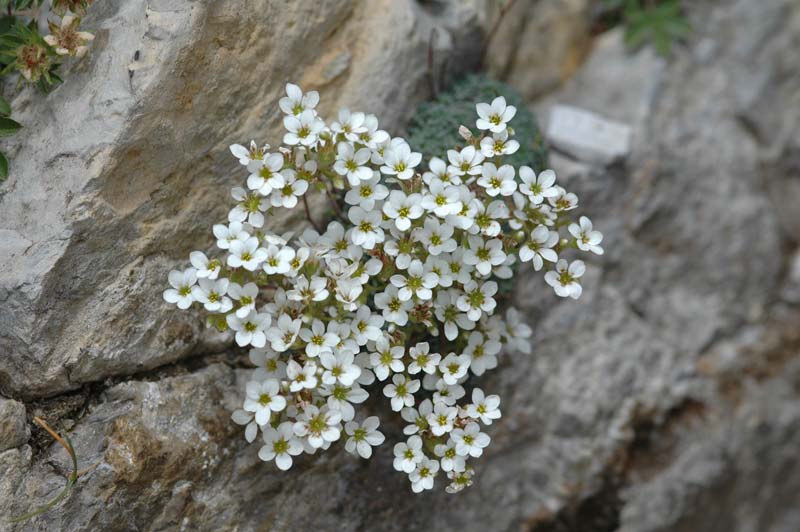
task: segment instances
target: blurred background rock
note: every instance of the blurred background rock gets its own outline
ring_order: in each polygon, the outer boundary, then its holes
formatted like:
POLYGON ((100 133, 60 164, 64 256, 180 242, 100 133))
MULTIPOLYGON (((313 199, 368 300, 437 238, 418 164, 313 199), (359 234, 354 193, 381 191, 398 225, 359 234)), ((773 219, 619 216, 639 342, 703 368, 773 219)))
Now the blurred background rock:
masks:
MULTIPOLYGON (((91 56, 74 66, 63 85, 45 98, 28 90, 6 92, 25 130, 4 143, 15 168, 0 192, 0 529, 9 530, 285 530, 776 531, 800 531, 800 174, 800 4, 795 0, 720 0, 682 3, 692 31, 663 58, 649 46, 628 50, 621 27, 605 24, 603 6, 589 0, 518 0, 496 28, 500 6, 487 0, 326 0, 278 1, 98 0, 83 24, 97 33, 91 56), (322 113, 329 117, 341 104, 376 113, 390 133, 401 134, 419 103, 431 97, 431 70, 441 87, 480 67, 519 91, 551 138, 550 163, 604 235, 605 256, 590 261, 582 301, 558 301, 532 271, 518 276, 517 303, 534 329, 534 355, 508 357, 484 386, 503 397, 503 418, 491 427, 493 445, 477 465, 478 483, 460 495, 413 495, 384 450, 362 463, 337 451, 305 458, 287 475, 261 462, 229 418, 247 373, 241 356, 192 313, 176 313, 160 299, 167 272, 198 247, 212 247, 208 225, 228 210, 227 190, 242 177, 226 146, 253 138, 277 144, 278 99, 287 80, 322 92, 322 113), (66 452, 30 421, 37 414, 70 435, 82 467, 95 466, 58 507, 19 526, 7 521, 58 493, 71 466, 66 452), (565 145, 551 111, 556 105, 590 116, 565 145), (586 124, 611 136, 605 144, 586 124), (484 33, 496 32, 484 54, 484 33)), ((293 227, 300 221, 272 220, 275 227, 293 227)))

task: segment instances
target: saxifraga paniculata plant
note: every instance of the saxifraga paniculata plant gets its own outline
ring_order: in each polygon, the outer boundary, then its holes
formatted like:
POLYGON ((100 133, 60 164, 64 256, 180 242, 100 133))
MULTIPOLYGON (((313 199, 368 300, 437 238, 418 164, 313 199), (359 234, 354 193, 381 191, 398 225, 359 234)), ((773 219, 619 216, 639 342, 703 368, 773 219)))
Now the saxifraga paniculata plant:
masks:
POLYGON ((244 391, 243 408, 232 413, 233 422, 246 426, 245 438, 252 443, 261 432, 259 458, 287 471, 298 453, 314 453, 341 439, 347 452, 367 459, 385 439, 376 416, 365 416, 363 405, 372 390, 383 395, 406 422, 406 441, 394 444, 394 467, 409 476, 413 492, 431 489, 440 470, 449 478, 448 492, 457 492, 472 483, 471 459, 480 457, 491 440, 484 427, 500 417, 500 398, 466 382, 496 367, 501 350, 529 355, 531 330, 512 307, 496 315, 497 280, 508 279, 515 261, 531 262, 560 297, 580 297, 584 263, 569 256, 584 252, 602 253, 601 236, 585 216, 573 223, 568 214, 577 207, 577 197, 556 184, 555 172, 504 163, 521 148, 508 124, 517 111, 501 96, 477 105, 476 135, 461 129, 466 145, 431 157, 422 169, 422 154, 413 151, 407 142, 380 130, 376 116, 342 109, 329 125, 315 111, 319 96, 289 83, 279 105, 285 114, 283 144, 275 150, 255 144, 231 146, 231 152, 247 170, 246 186, 231 189, 236 204, 225 223, 212 226, 220 251, 211 257, 200 251, 190 253, 191 268, 171 272, 164 300, 186 310, 197 302, 210 313, 209 322, 232 331, 239 346, 250 348, 250 359, 256 367, 244 391), (265 219, 279 209, 304 208, 310 223, 315 226, 307 207, 307 194, 344 197, 344 209, 331 200, 337 217, 322 230, 306 229, 300 234, 276 234, 264 229, 265 219))

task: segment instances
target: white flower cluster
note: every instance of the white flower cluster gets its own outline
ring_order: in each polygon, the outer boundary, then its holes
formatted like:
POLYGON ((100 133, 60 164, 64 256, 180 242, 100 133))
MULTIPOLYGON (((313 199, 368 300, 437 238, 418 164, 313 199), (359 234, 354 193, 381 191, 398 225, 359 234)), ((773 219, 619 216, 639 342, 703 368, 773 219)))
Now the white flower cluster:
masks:
POLYGON ((601 237, 586 217, 572 225, 565 214, 577 206, 577 197, 555 184, 555 173, 502 164, 502 158, 520 148, 507 124, 517 111, 501 97, 477 107, 480 139, 463 133, 468 145, 429 161, 427 171, 421 172, 422 157, 403 140, 380 130, 376 116, 342 109, 328 126, 315 111, 319 95, 290 84, 280 102, 286 131, 281 148, 233 145, 230 150, 249 171, 245 187, 231 190, 237 205, 229 212, 228 223, 212 227, 223 256, 211 259, 198 250, 190 254, 192 268, 171 272, 164 299, 184 310, 196 302, 204 306, 216 326, 234 331, 237 345, 250 348, 250 359, 257 368, 247 385, 243 408, 232 415, 235 422, 246 426, 245 438, 252 443, 260 430, 263 441, 259 456, 285 470, 292 466, 293 456, 328 448, 331 443, 344 438, 346 451, 367 459, 384 440, 377 416, 359 420, 355 408, 368 398, 368 388, 375 384, 405 421, 408 440, 394 446, 394 468, 409 475, 414 492, 431 489, 440 469, 451 479, 446 491, 457 492, 472 483, 473 471, 466 460, 481 456, 490 439, 481 427, 500 417, 499 398, 474 387, 467 401, 464 384, 470 373, 479 376, 496 366, 503 346, 529 354, 531 330, 510 307, 503 318, 495 314, 498 279, 510 279, 515 261, 532 262, 559 296, 579 298, 584 264, 579 260, 569 262, 560 256, 570 248, 602 254, 601 237), (323 230, 307 229, 299 235, 278 235, 264 229, 265 218, 278 208, 293 209, 301 202, 313 226, 305 196, 309 191, 329 197, 336 218, 323 230), (566 226, 570 236, 560 236, 559 229, 566 226))

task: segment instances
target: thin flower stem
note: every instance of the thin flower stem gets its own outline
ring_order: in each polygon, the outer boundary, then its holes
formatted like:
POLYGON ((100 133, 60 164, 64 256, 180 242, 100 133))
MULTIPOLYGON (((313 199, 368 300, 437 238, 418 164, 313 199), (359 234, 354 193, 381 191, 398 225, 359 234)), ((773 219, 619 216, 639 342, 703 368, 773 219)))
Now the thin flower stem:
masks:
POLYGON ((312 226, 318 233, 322 233, 322 232, 319 226, 313 219, 311 215, 310 210, 308 203, 307 197, 304 193, 302 197, 303 200, 304 208, 307 219, 312 226))
MULTIPOLYGON (((71 458, 73 466, 73 471, 67 478, 67 483, 57 496, 44 505, 30 512, 14 518, 10 522, 17 523, 26 521, 31 518, 46 512, 67 496, 69 492, 76 482, 79 476, 76 453, 69 439, 66 435, 63 438, 57 433, 42 419, 35 416, 33 420, 52 436, 51 437, 64 447, 71 458)), ((86 473, 93 468, 88 468, 86 473)))
POLYGON ((326 185, 326 194, 328 198, 334 212, 337 217, 344 221, 347 221, 343 214, 336 200, 333 196, 329 188, 326 185))
POLYGON ((501 8, 501 10, 497 18, 493 24, 487 36, 481 55, 481 65, 485 64, 485 59, 493 39, 496 34, 501 22, 516 2, 516 0, 509 0, 507 4, 501 8))

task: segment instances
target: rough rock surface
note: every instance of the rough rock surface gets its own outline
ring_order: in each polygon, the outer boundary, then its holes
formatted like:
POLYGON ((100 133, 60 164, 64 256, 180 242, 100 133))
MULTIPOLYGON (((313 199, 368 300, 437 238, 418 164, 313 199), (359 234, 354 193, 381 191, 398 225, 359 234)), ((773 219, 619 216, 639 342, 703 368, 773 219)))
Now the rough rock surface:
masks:
MULTIPOLYGON (((800 12, 794 0, 694 2, 689 13, 694 30, 688 43, 664 61, 647 49, 629 55, 618 30, 599 37, 588 60, 565 86, 534 105, 545 119, 552 104, 563 103, 588 109, 633 127, 634 146, 628 161, 604 169, 561 157, 552 161, 563 180, 581 196, 583 208, 605 233, 606 254, 588 264, 584 297, 578 302, 558 300, 536 275, 521 275, 517 301, 534 327, 534 355, 507 358, 484 385, 503 396, 504 417, 490 428, 493 444, 478 464, 476 485, 456 497, 441 492, 413 497, 404 478, 392 471, 390 449, 382 448, 370 462, 352 460, 339 451, 304 457, 289 475, 261 463, 228 418, 246 374, 236 354, 206 355, 27 405, 29 415, 51 414, 72 437, 82 468, 92 466, 67 499, 49 512, 11 530, 444 530, 793 532, 800 529, 800 457, 800 314, 797 235, 789 221, 797 215, 800 141, 799 64, 800 12)), ((35 428, 29 443, 0 452, 0 520, 21 513, 58 492, 70 465, 66 453, 35 428)), ((186 200, 175 213, 181 221, 151 218, 167 234, 188 228, 198 215, 186 200)), ((156 305, 150 303, 125 318, 132 326, 156 305)), ((152 251, 164 265, 175 259, 171 251, 152 251)), ((204 184, 207 195, 223 186, 222 177, 204 184)), ((194 329, 187 329, 186 351, 195 341, 194 329)), ((55 377, 41 393, 60 389, 55 377)), ((343 86, 343 98, 361 94, 343 86)), ((202 226, 186 240, 203 238, 202 226)))
POLYGON ((27 424, 25 407, 21 402, 0 398, 0 452, 25 444, 30 436, 30 431, 27 424))
MULTIPOLYGON (((452 71, 474 64, 485 4, 477 0, 425 7, 412 0, 201 2, 185 0, 98 1, 84 25, 98 34, 90 57, 67 73, 67 82, 46 99, 28 89, 12 99, 16 118, 25 125, 25 134, 13 137, 7 152, 13 161, 13 176, 0 190, 0 379, 0 393, 30 398, 55 394, 104 377, 149 369, 198 351, 220 348, 216 338, 199 334, 204 324, 190 315, 177 316, 159 300, 167 272, 190 251, 211 242, 209 228, 229 210, 226 191, 239 171, 226 146, 253 138, 276 142, 267 134, 279 124, 277 101, 287 80, 323 90, 323 114, 348 104, 379 114, 384 127, 396 131, 427 91, 427 55, 433 26, 438 28, 432 47, 452 71)), ((285 225, 288 220, 272 220, 273 225, 285 225)))

